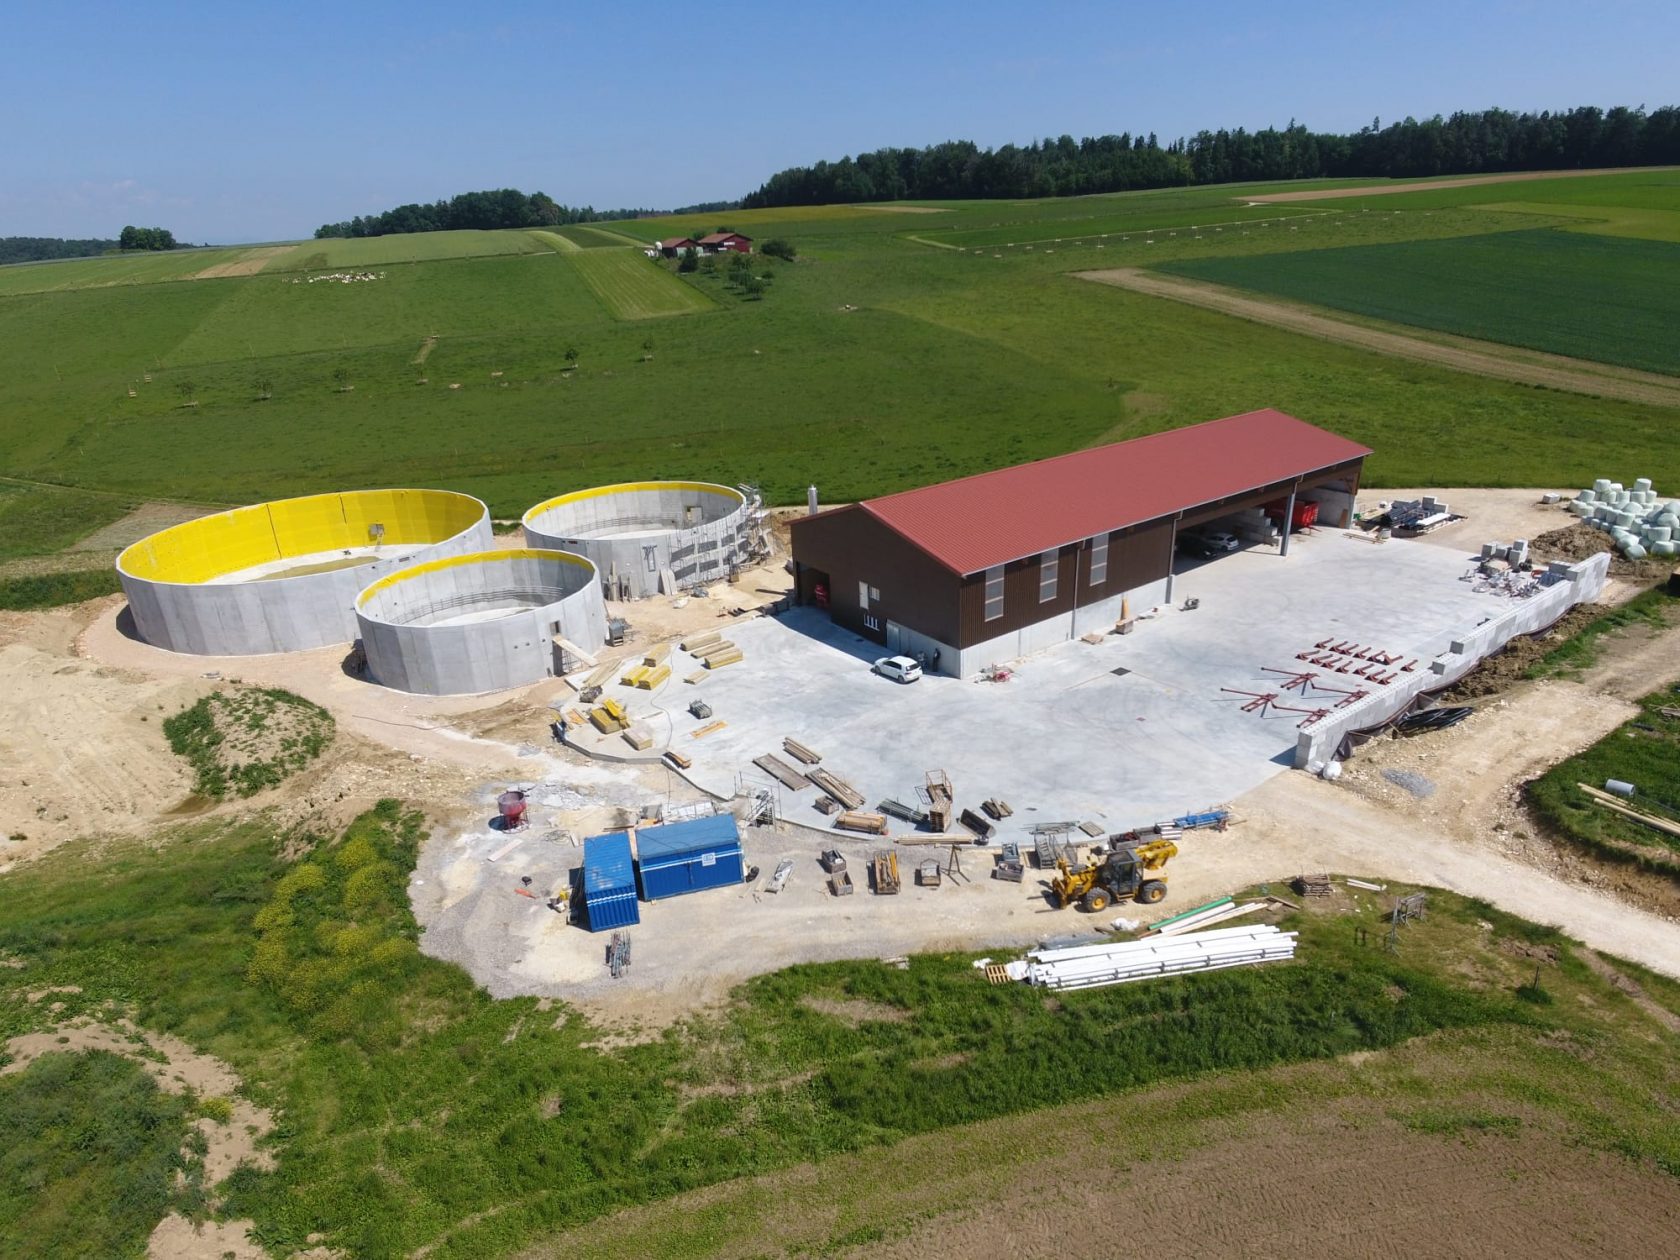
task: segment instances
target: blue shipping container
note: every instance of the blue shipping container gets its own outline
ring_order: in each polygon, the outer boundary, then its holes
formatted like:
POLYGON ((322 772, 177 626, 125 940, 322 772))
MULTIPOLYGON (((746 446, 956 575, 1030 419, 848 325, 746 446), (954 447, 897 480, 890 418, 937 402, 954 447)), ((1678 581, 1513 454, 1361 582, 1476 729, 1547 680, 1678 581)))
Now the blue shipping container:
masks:
POLYGON ((691 820, 663 826, 642 828, 637 831, 637 875, 642 898, 650 901, 705 889, 739 884, 743 878, 743 855, 736 821, 730 814, 691 820))
POLYGON ((640 923, 636 894, 636 884, 628 834, 619 833, 586 838, 584 845, 583 870, 583 900, 587 926, 593 933, 640 923))

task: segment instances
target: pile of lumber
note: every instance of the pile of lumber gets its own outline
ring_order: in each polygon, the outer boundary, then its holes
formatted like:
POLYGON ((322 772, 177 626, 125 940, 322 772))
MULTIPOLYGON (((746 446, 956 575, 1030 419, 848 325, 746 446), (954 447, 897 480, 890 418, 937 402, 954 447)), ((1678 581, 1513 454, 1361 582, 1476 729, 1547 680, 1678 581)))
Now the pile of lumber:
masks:
POLYGON ((627 729, 631 724, 629 716, 617 701, 609 698, 600 705, 590 710, 588 717, 591 723, 603 734, 609 734, 627 729))
MULTIPOLYGON (((700 660, 706 670, 713 670, 743 660, 743 652, 730 641, 723 638, 720 632, 714 630, 685 639, 680 644, 681 649, 700 660)), ((702 675, 695 675, 688 678, 691 683, 702 675)))
POLYGON ((683 771, 692 767, 692 759, 673 749, 665 752, 664 757, 673 767, 683 771))
POLYGON ((639 751, 645 751, 650 750, 653 744, 653 738, 650 732, 644 727, 640 725, 635 725, 623 731, 622 738, 633 748, 639 751))
POLYGON ((814 751, 810 747, 791 737, 785 737, 783 742, 785 751, 799 761, 807 765, 815 765, 822 760, 821 754, 814 751))
POLYGON ((702 657, 702 663, 707 670, 715 670, 743 660, 744 654, 741 649, 725 641, 714 650, 702 657))
POLYGON ((592 688, 598 688, 604 686, 612 677, 616 669, 615 665, 609 662, 598 666, 576 684, 580 692, 592 688))
POLYGON ((716 630, 710 630, 683 640, 679 644, 682 650, 698 657, 703 656, 708 648, 720 642, 722 638, 721 632, 716 630))
POLYGON ((668 644, 658 644, 643 657, 640 663, 628 669, 621 677, 620 683, 651 691, 663 684, 672 675, 667 659, 670 649, 668 644))
POLYGON ((887 818, 882 814, 848 810, 840 812, 835 819, 835 826, 840 829, 878 835, 887 835, 887 818))
POLYGON ((858 810, 865 804, 865 797, 847 782, 830 772, 821 768, 813 767, 806 771, 806 778, 846 810, 858 810))
POLYGON ((871 864, 873 877, 874 891, 877 895, 894 895, 899 893, 901 885, 897 854, 890 850, 880 850, 873 855, 871 864))
POLYGON ((989 798, 982 803, 982 809, 987 816, 994 820, 1000 820, 1012 816, 1014 812, 1011 806, 1005 801, 1000 798, 989 798))

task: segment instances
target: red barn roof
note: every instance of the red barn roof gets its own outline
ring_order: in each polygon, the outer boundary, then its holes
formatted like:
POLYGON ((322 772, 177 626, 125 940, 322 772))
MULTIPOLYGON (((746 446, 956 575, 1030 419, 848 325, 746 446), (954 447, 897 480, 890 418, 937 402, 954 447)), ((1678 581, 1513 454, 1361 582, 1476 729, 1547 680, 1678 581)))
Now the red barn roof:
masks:
POLYGON ((1266 409, 994 471, 862 502, 860 506, 950 569, 969 574, 1093 536, 1131 526, 1367 456, 1371 449, 1273 409, 1266 409))
POLYGON ((698 243, 690 237, 664 239, 657 244, 660 249, 681 249, 695 247, 698 243))
POLYGON ((737 232, 715 232, 702 237, 699 242, 701 245, 722 244, 732 240, 739 240, 751 243, 751 238, 737 232))

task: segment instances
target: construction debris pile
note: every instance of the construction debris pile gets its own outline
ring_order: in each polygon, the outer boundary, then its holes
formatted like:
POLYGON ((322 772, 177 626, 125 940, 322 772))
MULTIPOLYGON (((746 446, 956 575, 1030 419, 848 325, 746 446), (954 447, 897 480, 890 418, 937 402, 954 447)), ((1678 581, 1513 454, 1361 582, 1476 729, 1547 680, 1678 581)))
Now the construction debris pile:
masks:
POLYGON ((1615 482, 1600 477, 1591 489, 1583 489, 1569 505, 1569 510, 1585 523, 1610 534, 1618 550, 1628 559, 1639 560, 1650 554, 1671 557, 1680 552, 1680 501, 1659 499, 1648 478, 1637 479, 1630 490, 1615 482))

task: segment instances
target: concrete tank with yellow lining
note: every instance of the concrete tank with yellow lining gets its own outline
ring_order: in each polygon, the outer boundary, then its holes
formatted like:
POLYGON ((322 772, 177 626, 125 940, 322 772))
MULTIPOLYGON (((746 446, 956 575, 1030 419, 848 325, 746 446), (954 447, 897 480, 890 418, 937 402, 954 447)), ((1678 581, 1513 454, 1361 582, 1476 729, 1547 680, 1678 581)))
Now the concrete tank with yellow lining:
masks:
POLYGON ((165 529, 132 545, 119 554, 116 565, 140 639, 155 646, 187 654, 241 656, 302 650, 352 641, 358 632, 354 606, 357 594, 378 576, 419 562, 483 550, 494 542, 486 505, 469 495, 439 490, 387 489, 314 495, 237 508, 165 529))
POLYGON ((357 596, 356 611, 369 677, 382 685, 408 692, 432 695, 483 693, 521 686, 593 661, 592 653, 606 640, 607 618, 596 567, 584 557, 552 550, 508 549, 435 559, 379 577, 357 596))
POLYGON ((739 490, 710 482, 659 481, 614 484, 565 494, 540 503, 525 513, 522 523, 528 547, 558 549, 586 556, 600 569, 609 598, 643 598, 727 579, 733 571, 749 562, 758 535, 757 502, 739 490))

